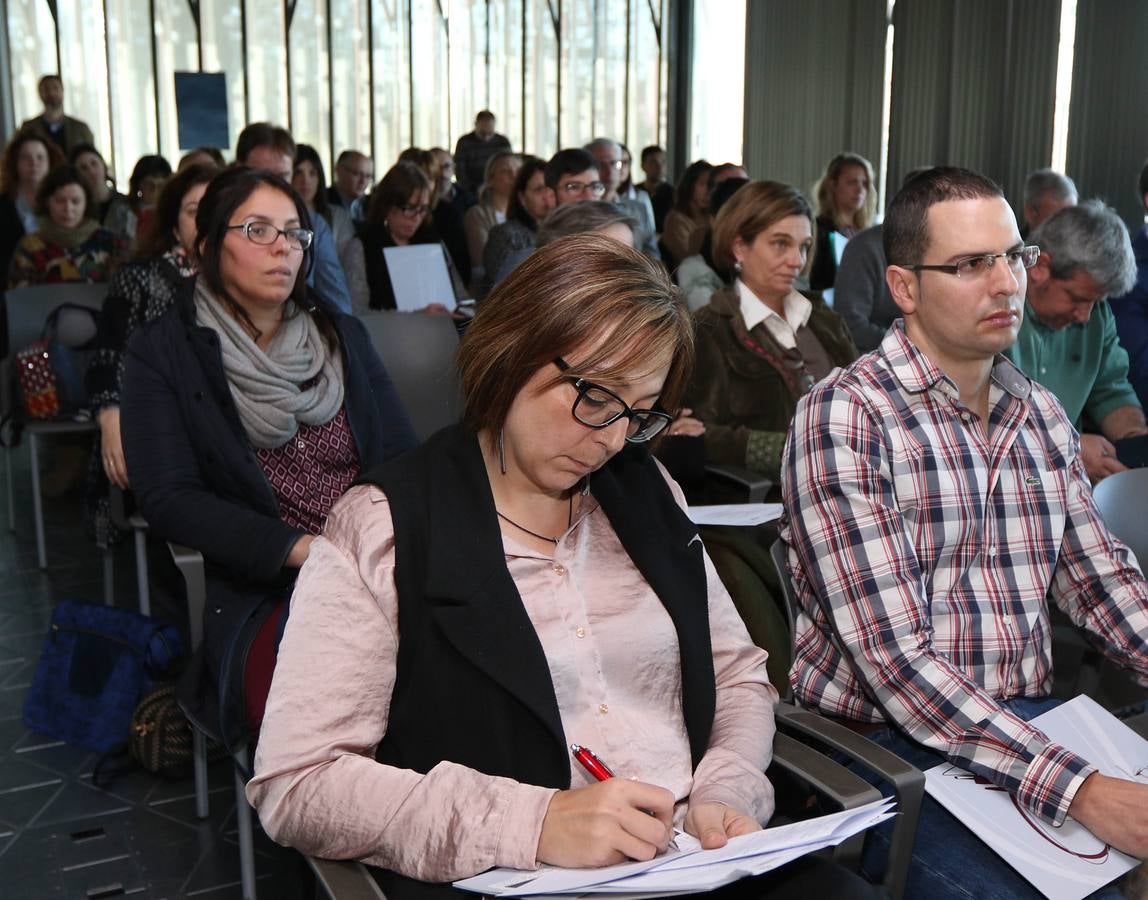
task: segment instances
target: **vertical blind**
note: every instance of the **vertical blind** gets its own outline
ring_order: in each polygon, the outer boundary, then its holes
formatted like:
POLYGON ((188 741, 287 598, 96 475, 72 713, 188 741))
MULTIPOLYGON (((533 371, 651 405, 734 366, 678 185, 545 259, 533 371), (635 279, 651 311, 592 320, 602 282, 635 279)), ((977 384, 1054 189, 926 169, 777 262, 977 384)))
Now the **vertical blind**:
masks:
POLYGON ((833 155, 846 150, 860 153, 876 165, 880 150, 885 34, 885 0, 752 0, 747 4, 744 159, 752 178, 779 180, 809 191, 833 155))
POLYGON ((889 157, 890 197, 911 168, 926 165, 959 165, 982 172, 1000 182, 1019 214, 1025 177, 1029 171, 1048 165, 1051 154, 1059 27, 1059 5, 1045 0, 933 0, 927 3, 906 1, 895 5, 889 157))
POLYGON ((1138 176, 1148 154, 1148 115, 1145 108, 1148 95, 1148 55, 1144 43, 1148 32, 1148 3, 1143 0, 1088 0, 1079 4, 1068 145, 1067 168, 1076 181, 1082 197, 1099 196, 1115 207, 1134 234, 1143 222, 1144 213, 1137 187, 1138 176))

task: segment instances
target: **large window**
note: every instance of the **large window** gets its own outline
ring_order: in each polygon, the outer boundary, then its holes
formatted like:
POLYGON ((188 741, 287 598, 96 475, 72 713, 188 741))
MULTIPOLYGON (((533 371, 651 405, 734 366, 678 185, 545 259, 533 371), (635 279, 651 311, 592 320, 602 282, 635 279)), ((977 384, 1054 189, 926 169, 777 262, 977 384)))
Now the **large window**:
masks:
POLYGON ((139 155, 160 152, 174 165, 190 147, 180 147, 174 83, 175 72, 220 72, 226 74, 229 147, 220 148, 228 158, 245 123, 264 120, 290 127, 297 140, 315 145, 329 168, 341 151, 352 147, 372 153, 380 176, 407 145, 453 147, 458 138, 471 130, 476 112, 490 108, 515 147, 547 158, 562 146, 579 146, 595 136, 614 137, 637 150, 648 143, 664 143, 668 119, 664 26, 668 0, 194 0, 19 0, 4 5, 9 37, 14 112, 17 122, 41 111, 35 84, 42 73, 62 71, 68 112, 88 122, 122 186, 139 155))

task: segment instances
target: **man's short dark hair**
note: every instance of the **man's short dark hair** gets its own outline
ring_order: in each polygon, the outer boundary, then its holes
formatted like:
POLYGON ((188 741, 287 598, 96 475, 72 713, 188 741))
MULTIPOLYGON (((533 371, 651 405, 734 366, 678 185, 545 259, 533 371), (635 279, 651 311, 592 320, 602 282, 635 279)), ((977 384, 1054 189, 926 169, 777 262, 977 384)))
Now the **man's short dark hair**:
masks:
POLYGON ((494 121, 496 118, 493 112, 487 109, 484 109, 477 113, 475 120, 476 124, 484 120, 494 121))
POLYGON ((559 151, 548 161, 544 170, 544 179, 547 186, 555 191, 564 176, 578 175, 590 170, 598 171, 598 166, 596 161, 590 153, 580 148, 567 148, 559 151))
POLYGON ((290 156, 293 160, 296 154, 296 145, 290 133, 287 129, 264 122, 256 122, 245 127, 240 134, 236 146, 236 162, 245 163, 248 156, 256 147, 269 146, 279 152, 290 156))
POLYGON ((929 245, 928 212, 933 205, 948 201, 1004 197, 1003 190, 996 182, 978 173, 958 167, 941 166, 932 168, 907 181, 893 199, 886 214, 882 231, 882 242, 887 261, 890 265, 909 266, 922 263, 929 245))
POLYGON ((658 153, 665 153, 664 149, 660 146, 656 145, 650 145, 642 149, 640 156, 640 162, 643 163, 651 156, 658 153))

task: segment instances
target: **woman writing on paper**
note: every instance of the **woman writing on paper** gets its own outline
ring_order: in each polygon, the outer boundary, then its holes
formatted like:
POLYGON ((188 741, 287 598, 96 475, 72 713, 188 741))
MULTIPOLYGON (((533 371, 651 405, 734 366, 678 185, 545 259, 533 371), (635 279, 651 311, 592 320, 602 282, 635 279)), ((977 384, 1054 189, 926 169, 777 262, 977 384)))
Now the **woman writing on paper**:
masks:
MULTIPOLYGON (((770 818, 774 790, 763 773, 771 757, 775 692, 766 678, 765 653, 752 644, 684 511, 681 493, 647 452, 646 443, 668 425, 692 361, 692 328, 664 269, 602 234, 557 240, 529 257, 487 298, 459 348, 459 364, 465 400, 464 424, 446 428, 406 455, 371 472, 336 505, 302 572, 293 599, 248 795, 272 838, 316 856, 365 860, 392 900, 451 896, 450 882, 500 865, 528 869, 544 863, 591 868, 664 851, 677 824, 712 848, 770 818), (597 783, 570 756, 571 743, 592 747, 620 777, 597 783)), ((765 877, 769 887, 812 889, 825 864, 806 860, 765 877)), ((850 875, 831 869, 834 896, 852 896, 850 875)))

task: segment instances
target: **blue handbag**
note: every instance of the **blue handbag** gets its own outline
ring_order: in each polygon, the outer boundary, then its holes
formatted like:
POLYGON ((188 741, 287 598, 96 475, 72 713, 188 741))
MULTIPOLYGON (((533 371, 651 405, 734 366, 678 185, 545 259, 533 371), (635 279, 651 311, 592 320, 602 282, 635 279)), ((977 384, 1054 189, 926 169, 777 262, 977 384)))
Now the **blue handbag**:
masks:
POLYGON ((183 655, 182 638, 175 627, 127 610, 63 599, 53 610, 50 630, 23 708, 23 722, 28 728, 85 749, 104 754, 127 745, 133 714, 142 697, 153 689, 158 681, 170 676, 183 655))

